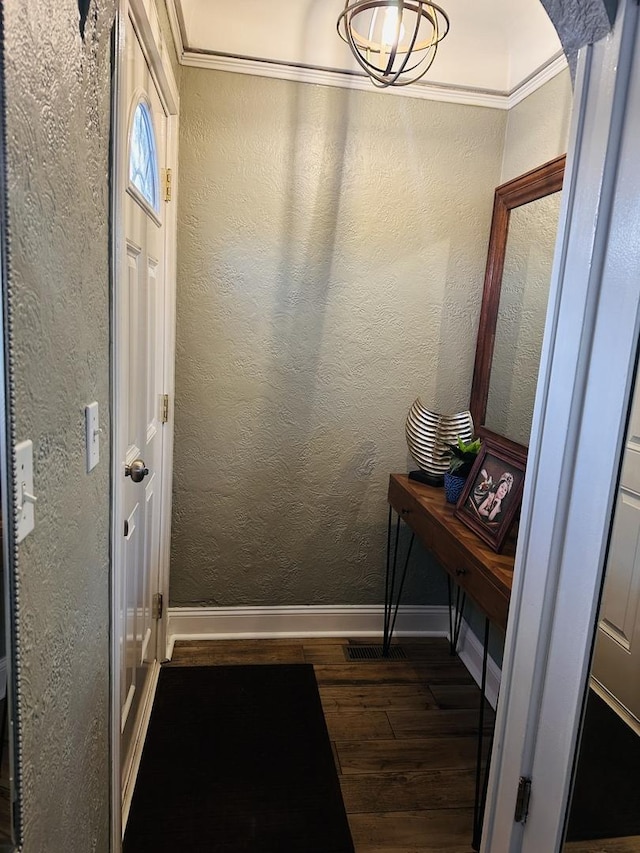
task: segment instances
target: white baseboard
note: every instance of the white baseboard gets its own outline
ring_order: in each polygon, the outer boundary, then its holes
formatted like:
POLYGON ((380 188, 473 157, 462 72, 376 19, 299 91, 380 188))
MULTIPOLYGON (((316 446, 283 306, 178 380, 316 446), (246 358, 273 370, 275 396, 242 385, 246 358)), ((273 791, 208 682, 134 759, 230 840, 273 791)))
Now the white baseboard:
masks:
MULTIPOLYGON (((481 685, 482 675, 483 649, 482 642, 473 632, 467 622, 463 618, 458 645, 458 655, 471 675, 479 686, 481 685)), ((485 693, 486 698, 490 705, 495 709, 497 705, 501 676, 501 668, 489 655, 487 667, 487 677, 485 693)))
MULTIPOLYGON (((299 637, 369 637, 382 639, 384 610, 382 605, 370 606, 308 606, 215 608, 207 607, 177 607, 168 609, 167 646, 167 659, 171 659, 175 640, 276 638, 299 637)), ((444 606, 400 606, 393 636, 411 637, 448 636, 448 608, 444 606)))
POLYGON ((149 679, 149 686, 144 701, 140 723, 137 733, 130 766, 122 790, 122 839, 124 836, 139 768, 155 696, 160 670, 160 664, 155 660, 149 679))
MULTIPOLYGON (((368 606, 245 607, 229 608, 201 607, 177 607, 168 609, 167 644, 167 659, 171 659, 176 640, 336 637, 368 637, 382 639, 384 609, 382 605, 368 606)), ((447 606, 400 606, 393 636, 401 637, 448 637, 449 619, 447 606)), ((476 682, 480 685, 482 670, 482 644, 463 619, 458 646, 458 654, 476 682)), ((486 697, 492 707, 496 707, 501 675, 501 668, 489 656, 487 672, 486 697)))
POLYGON ((612 710, 634 731, 636 735, 640 735, 640 721, 598 680, 592 675, 590 678, 590 687, 603 701, 607 703, 612 710))

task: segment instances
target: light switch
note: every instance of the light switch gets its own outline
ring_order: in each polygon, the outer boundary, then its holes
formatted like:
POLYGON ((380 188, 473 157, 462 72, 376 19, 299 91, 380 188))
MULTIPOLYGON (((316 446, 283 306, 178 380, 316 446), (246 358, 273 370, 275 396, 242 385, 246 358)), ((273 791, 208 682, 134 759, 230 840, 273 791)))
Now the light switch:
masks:
POLYGON ((34 494, 33 485, 33 445, 31 440, 20 442, 16 447, 17 506, 18 524, 17 541, 21 542, 35 527, 35 515, 34 506, 37 500, 34 494))
POLYGON ((99 436, 101 431, 99 425, 99 417, 98 402, 95 401, 85 407, 86 438, 87 473, 89 472, 99 463, 99 436))

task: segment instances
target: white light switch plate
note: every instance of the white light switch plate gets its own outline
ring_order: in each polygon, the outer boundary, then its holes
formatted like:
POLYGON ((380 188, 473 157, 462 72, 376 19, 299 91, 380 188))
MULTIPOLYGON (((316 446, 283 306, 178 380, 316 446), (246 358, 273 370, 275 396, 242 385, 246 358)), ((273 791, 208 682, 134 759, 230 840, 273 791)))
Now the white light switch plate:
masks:
POLYGON ((17 542, 21 542, 35 527, 35 500, 33 488, 33 445, 31 440, 20 442, 16 447, 17 506, 18 520, 17 542))
POLYGON ((95 401, 85 407, 86 438, 87 473, 89 472, 99 463, 99 434, 100 436, 98 402, 95 401))

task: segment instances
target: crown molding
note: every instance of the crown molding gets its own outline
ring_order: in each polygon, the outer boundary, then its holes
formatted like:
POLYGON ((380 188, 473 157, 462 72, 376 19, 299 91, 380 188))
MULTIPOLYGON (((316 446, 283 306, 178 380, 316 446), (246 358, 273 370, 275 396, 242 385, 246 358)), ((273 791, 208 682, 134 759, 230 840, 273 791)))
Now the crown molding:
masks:
POLYGON ((405 87, 390 87, 383 89, 375 87, 367 76, 359 74, 307 66, 296 66, 259 59, 235 57, 189 50, 184 50, 180 60, 183 65, 226 72, 273 78, 362 91, 377 94, 390 95, 487 107, 501 109, 508 109, 508 93, 430 83, 421 81, 405 87))
POLYGON ((567 60, 561 51, 521 81, 510 92, 466 86, 427 82, 423 79, 409 86, 381 88, 375 87, 366 75, 356 72, 349 72, 327 68, 297 65, 262 58, 238 56, 190 48, 187 44, 186 31, 177 0, 167 0, 166 4, 174 42, 180 63, 184 66, 286 80, 383 94, 496 109, 509 110, 546 83, 567 67, 567 60))
POLYGON ((512 108, 567 68, 568 64, 566 57, 562 51, 561 51, 523 80, 512 90, 508 96, 508 109, 512 108))
POLYGON ((374 87, 367 76, 317 68, 293 66, 262 60, 216 55, 197 51, 183 50, 179 56, 182 65, 192 67, 336 87, 382 94, 506 110, 511 109, 566 68, 568 64, 564 55, 555 57, 520 84, 511 92, 502 92, 418 81, 410 86, 381 89, 374 87))

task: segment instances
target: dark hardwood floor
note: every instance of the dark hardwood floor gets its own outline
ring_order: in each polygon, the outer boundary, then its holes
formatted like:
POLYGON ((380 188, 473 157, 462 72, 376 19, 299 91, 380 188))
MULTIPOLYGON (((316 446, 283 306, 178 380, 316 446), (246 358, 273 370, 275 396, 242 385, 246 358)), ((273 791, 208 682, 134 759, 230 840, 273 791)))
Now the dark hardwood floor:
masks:
POLYGON ((400 642, 407 660, 382 661, 376 660, 348 661, 346 652, 348 645, 370 645, 373 641, 337 639, 177 642, 170 666, 265 663, 310 663, 314 666, 356 851, 362 853, 471 853, 471 843, 476 753, 476 728, 479 691, 461 661, 450 655, 447 641, 440 639, 400 642))
MULTIPOLYGON (((170 666, 272 663, 309 663, 314 665, 356 853, 470 853, 475 774, 476 732, 479 691, 461 661, 450 655, 447 641, 440 639, 399 641, 407 660, 387 661, 348 661, 347 646, 372 645, 372 640, 322 639, 177 642, 170 666)), ((566 843, 564 853, 640 853, 640 837, 566 843)), ((486 725, 494 724, 491 711, 486 725)))

